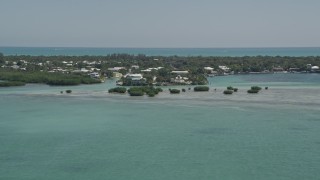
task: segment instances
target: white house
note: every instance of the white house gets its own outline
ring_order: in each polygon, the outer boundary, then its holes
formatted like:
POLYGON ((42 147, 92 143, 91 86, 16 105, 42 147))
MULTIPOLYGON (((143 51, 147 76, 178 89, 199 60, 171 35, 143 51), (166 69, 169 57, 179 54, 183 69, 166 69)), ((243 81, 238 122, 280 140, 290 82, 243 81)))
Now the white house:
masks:
POLYGON ((173 78, 171 78, 171 82, 174 83, 187 84, 191 84, 192 82, 187 80, 189 79, 186 77, 181 77, 179 74, 177 77, 173 78))
POLYGON ((319 70, 319 66, 312 66, 311 69, 313 71, 319 70))
POLYGON ((170 73, 179 74, 188 74, 190 72, 186 71, 173 71, 170 73))
POLYGON ((151 72, 153 70, 159 70, 163 68, 164 67, 159 67, 155 68, 150 68, 143 70, 140 71, 142 72, 151 72))
POLYGON ((219 70, 220 69, 226 72, 230 70, 230 68, 226 66, 219 66, 219 70))
POLYGON ((100 78, 100 74, 96 72, 91 73, 89 74, 91 78, 100 78))
POLYGON ((135 80, 139 80, 143 79, 143 78, 142 74, 128 74, 124 76, 127 78, 129 78, 135 81, 135 80))
POLYGON ((21 68, 17 65, 14 65, 10 67, 12 67, 12 68, 17 70, 17 69, 21 68))
POLYGON ((146 70, 141 70, 141 72, 151 72, 153 70, 149 69, 144 69, 146 70))
POLYGON ((210 67, 204 67, 204 70, 209 71, 215 70, 213 69, 215 68, 210 67))
POLYGON ((131 68, 135 69, 139 69, 139 66, 137 65, 132 65, 131 68))
POLYGON ((125 67, 115 67, 111 68, 108 68, 108 70, 113 71, 118 71, 122 69, 125 69, 125 67))

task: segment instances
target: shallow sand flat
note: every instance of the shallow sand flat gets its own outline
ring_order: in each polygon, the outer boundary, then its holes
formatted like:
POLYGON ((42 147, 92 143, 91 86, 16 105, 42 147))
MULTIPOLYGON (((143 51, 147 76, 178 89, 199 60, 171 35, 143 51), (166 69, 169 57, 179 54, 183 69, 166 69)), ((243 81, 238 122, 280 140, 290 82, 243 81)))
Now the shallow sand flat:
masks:
POLYGON ((276 86, 274 82, 249 82, 232 76, 213 79, 220 82, 210 86, 217 87, 217 92, 212 89, 208 92, 187 92, 172 96, 167 90, 155 97, 133 97, 107 93, 107 89, 114 86, 112 82, 91 86, 53 87, 42 85, 29 85, 24 87, 0 89, 0 179, 113 179, 118 180, 137 179, 204 179, 294 179, 318 179, 320 170, 320 137, 319 89, 316 81, 307 82, 302 86, 303 82, 290 82, 285 85, 276 86), (239 92, 229 96, 222 94, 223 90, 234 78, 238 79, 235 87, 239 87, 239 92), (258 94, 247 94, 246 90, 253 84, 269 84, 269 90, 263 90, 258 94), (60 94, 60 90, 73 89, 73 94, 60 94))

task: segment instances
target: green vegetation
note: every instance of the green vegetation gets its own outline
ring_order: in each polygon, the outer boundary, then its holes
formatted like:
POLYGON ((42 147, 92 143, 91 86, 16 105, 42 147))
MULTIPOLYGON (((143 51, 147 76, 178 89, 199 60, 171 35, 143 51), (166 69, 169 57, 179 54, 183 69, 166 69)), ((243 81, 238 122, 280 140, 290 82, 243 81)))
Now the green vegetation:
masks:
POLYGON ((161 92, 163 92, 163 89, 159 87, 158 88, 157 86, 156 91, 161 92))
POLYGON ((153 92, 149 92, 147 95, 150 97, 154 97, 156 95, 155 92, 151 91, 153 92))
POLYGON ((250 88, 247 92, 251 94, 255 94, 259 92, 262 88, 258 86, 251 86, 251 90, 250 88))
POLYGON ((186 92, 186 88, 185 90, 183 87, 182 92, 186 92))
POLYGON ((173 94, 179 94, 180 92, 180 90, 178 89, 169 89, 170 93, 173 94))
POLYGON ((208 74, 222 75, 232 73, 236 74, 257 73, 270 73, 277 71, 311 72, 311 68, 306 65, 311 64, 315 66, 320 66, 320 56, 299 57, 263 56, 224 57, 219 57, 211 56, 207 57, 197 56, 148 56, 141 54, 137 55, 123 54, 112 54, 105 56, 14 56, 16 55, 5 56, 0 52, 0 80, 17 81, 27 83, 44 83, 50 85, 71 85, 100 83, 100 79, 93 79, 99 77, 112 77, 115 71, 124 75, 128 73, 137 74, 141 74, 144 76, 140 80, 127 78, 122 78, 121 80, 124 86, 147 86, 156 85, 160 86, 173 85, 204 85, 208 84, 207 77, 208 74), (92 76, 92 78, 87 75, 91 72, 98 72, 98 76, 92 76), (203 67, 212 67, 215 71, 207 72, 203 67), (223 70, 218 66, 227 66, 231 70, 223 70), (177 74, 172 71, 185 71, 188 73, 177 74), (122 67, 118 70, 112 70, 113 67, 122 67))
POLYGON ((23 82, 11 81, 7 81, 5 82, 0 82, 0 87, 4 87, 19 86, 23 86, 26 84, 23 82))
POLYGON ((247 91, 247 92, 251 94, 254 93, 258 93, 259 91, 260 90, 256 90, 251 89, 247 91))
POLYGON ((51 85, 71 85, 88 84, 101 83, 101 81, 97 79, 93 79, 86 75, 76 74, 66 74, 58 73, 38 72, 30 72, 14 71, 0 70, 0 79, 3 80, 12 81, 16 81, 26 83, 41 83, 51 85))
POLYGON ((231 86, 228 86, 227 89, 228 90, 232 90, 235 89, 231 86))
POLYGON ((139 90, 137 91, 128 91, 129 95, 132 96, 143 96, 145 93, 143 91, 139 90))
POLYGON ((253 86, 252 85, 251 90, 255 90, 260 91, 262 88, 258 86, 253 86))
POLYGON ((127 89, 124 87, 115 87, 117 88, 112 88, 107 91, 110 93, 119 93, 123 94, 126 93, 127 89))
POLYGON ((204 91, 209 91, 209 87, 207 86, 198 86, 194 87, 194 89, 195 92, 204 91))
POLYGON ((132 69, 132 73, 140 73, 141 69, 160 67, 165 67, 157 71, 153 70, 145 75, 150 75, 147 79, 148 82, 154 74, 157 78, 156 82, 170 82, 170 78, 172 77, 171 70, 185 70, 189 71, 188 77, 197 84, 206 83, 207 81, 203 75, 206 73, 202 67, 213 67, 219 74, 223 73, 218 66, 223 65, 227 66, 236 74, 240 73, 259 72, 267 71, 272 72, 275 67, 280 67, 287 71, 291 68, 295 68, 299 71, 308 71, 306 64, 310 64, 320 66, 320 56, 299 57, 277 56, 254 56, 232 57, 223 57, 211 56, 207 57, 199 56, 167 56, 148 56, 141 54, 137 55, 123 54, 112 54, 105 56, 27 56, 17 56, 13 55, 9 56, 4 56, 0 52, 0 64, 4 64, 6 60, 10 63, 15 62, 24 67, 29 71, 37 71, 41 70, 45 71, 49 71, 57 67, 61 67, 67 70, 86 68, 88 63, 95 62, 97 63, 89 65, 93 67, 101 69, 101 74, 107 75, 108 77, 112 77, 112 72, 107 68, 120 66, 125 68, 119 73, 126 74, 132 65, 137 65, 140 69, 132 69), (62 62, 64 61, 68 62, 72 61, 73 63, 71 67, 66 67, 62 62), (19 60, 24 60, 29 63, 25 64, 19 60), (41 67, 38 63, 44 63, 41 67))
POLYGON ((238 90, 238 88, 235 88, 231 86, 229 86, 228 85, 227 90, 232 90, 233 92, 237 92, 238 90))
POLYGON ((153 97, 158 94, 158 93, 163 91, 162 89, 158 87, 159 88, 155 88, 152 86, 144 86, 140 87, 131 87, 128 91, 129 95, 132 96, 144 96, 142 95, 146 94, 150 97, 153 97))
POLYGON ((268 87, 265 87, 265 90, 268 90, 268 87))
POLYGON ((247 91, 247 92, 252 94, 253 93, 258 93, 262 88, 258 86, 252 86, 250 90, 247 91))
POLYGON ((66 90, 66 93, 72 93, 72 90, 66 90))
POLYGON ((232 90, 225 90, 223 93, 227 95, 233 94, 234 91, 232 90))
POLYGON ((0 53, 0 65, 5 63, 4 58, 4 57, 3 53, 0 53))

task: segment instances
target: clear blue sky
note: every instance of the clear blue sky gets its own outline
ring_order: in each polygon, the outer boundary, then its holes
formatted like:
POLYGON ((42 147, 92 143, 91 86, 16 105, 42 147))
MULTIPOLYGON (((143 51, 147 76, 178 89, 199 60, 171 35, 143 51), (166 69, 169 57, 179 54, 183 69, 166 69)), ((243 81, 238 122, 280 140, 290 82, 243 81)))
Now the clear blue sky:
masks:
POLYGON ((320 0, 1 0, 0 7, 0 46, 18 46, 91 47, 316 47, 320 47, 320 0))

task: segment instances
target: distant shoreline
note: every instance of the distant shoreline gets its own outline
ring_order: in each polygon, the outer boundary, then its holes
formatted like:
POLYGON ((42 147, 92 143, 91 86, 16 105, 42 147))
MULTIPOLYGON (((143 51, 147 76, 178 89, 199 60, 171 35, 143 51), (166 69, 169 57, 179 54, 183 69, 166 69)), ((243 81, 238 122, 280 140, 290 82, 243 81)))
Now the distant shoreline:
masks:
POLYGON ((170 48, 145 48, 107 47, 108 48, 100 47, 9 47, 1 46, 0 51, 5 55, 20 55, 43 56, 58 56, 62 55, 69 56, 102 56, 112 54, 129 54, 133 55, 144 54, 148 56, 184 56, 188 57, 193 56, 202 56, 206 57, 210 56, 225 57, 262 56, 290 56, 294 57, 315 56, 320 56, 320 47, 254 47, 246 48, 242 47, 220 48, 176 48, 178 47, 170 48))

